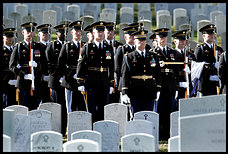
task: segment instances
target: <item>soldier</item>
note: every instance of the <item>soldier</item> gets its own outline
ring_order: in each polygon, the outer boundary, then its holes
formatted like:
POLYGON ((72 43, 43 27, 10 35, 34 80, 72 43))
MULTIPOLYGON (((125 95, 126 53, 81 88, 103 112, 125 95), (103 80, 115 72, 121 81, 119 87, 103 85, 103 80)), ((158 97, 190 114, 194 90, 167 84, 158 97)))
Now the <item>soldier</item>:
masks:
POLYGON ((218 74, 219 78, 221 81, 220 95, 221 94, 226 94, 226 89, 227 75, 226 70, 227 72, 226 66, 227 62, 226 64, 226 51, 224 52, 220 55, 218 67, 218 74))
POLYGON ((48 45, 46 51, 45 50, 48 66, 49 79, 48 82, 48 87, 51 88, 51 101, 56 103, 61 104, 62 110, 62 127, 61 133, 62 131, 63 137, 66 133, 67 121, 67 112, 65 98, 65 88, 61 86, 59 81, 60 79, 61 74, 57 67, 58 58, 62 47, 65 42, 65 35, 63 35, 67 33, 67 30, 68 24, 61 24, 54 27, 52 27, 56 30, 57 40, 51 41, 48 45))
MULTIPOLYGON (((135 50, 134 36, 129 35, 132 34, 132 33, 137 31, 138 29, 135 27, 126 27, 122 29, 124 32, 124 38, 126 42, 127 43, 123 45, 118 47, 115 55, 115 74, 116 72, 118 91, 119 91, 121 96, 120 97, 120 98, 122 97, 121 93, 122 89, 121 74, 121 71, 123 59, 124 54, 129 53, 135 50)), ((121 99, 118 101, 121 102, 122 102, 121 99)))
POLYGON ((156 34, 155 33, 151 33, 153 34, 148 38, 152 40, 152 49, 153 49, 157 48, 158 44, 157 40, 156 39, 156 34))
MULTIPOLYGON (((48 67, 46 57, 45 55, 45 64, 43 69, 43 73, 44 75, 42 76, 41 83, 40 87, 41 87, 40 91, 41 101, 40 103, 50 102, 51 101, 50 94, 50 88, 48 86, 48 67)), ((45 53, 45 51, 49 43, 49 39, 50 31, 51 24, 44 24, 37 26, 38 34, 38 35, 40 39, 41 48, 43 49, 40 51, 45 53)))
POLYGON ((201 78, 198 83, 198 89, 199 96, 215 95, 219 93, 217 88, 219 87, 219 80, 217 74, 217 68, 219 59, 219 55, 223 52, 223 49, 215 44, 216 43, 213 43, 215 39, 215 33, 216 29, 215 25, 211 24, 208 24, 200 29, 199 31, 203 33, 202 34, 204 42, 203 44, 199 45, 195 48, 195 52, 194 52, 196 59, 197 62, 206 62, 206 63, 203 68, 202 75, 201 73, 201 78))
POLYGON ((17 104, 16 99, 16 91, 15 84, 16 79, 15 78, 15 74, 11 71, 9 69, 9 65, 10 57, 13 51, 14 36, 15 28, 7 28, 3 30, 3 49, 0 53, 0 65, 2 72, 1 70, 0 76, 0 80, 1 88, 0 93, 1 101, 3 101, 3 108, 7 107, 8 106, 15 105, 17 104))
MULTIPOLYGON (((175 49, 177 53, 178 61, 184 63, 179 65, 179 86, 178 99, 182 98, 186 98, 190 97, 190 93, 192 89, 191 79, 189 74, 191 66, 190 64, 184 64, 186 63, 190 63, 194 60, 195 62, 195 56, 193 52, 194 51, 188 50, 187 51, 186 44, 190 34, 188 33, 191 32, 187 29, 184 30, 180 30, 175 32, 172 36, 174 38, 174 42, 176 47, 175 49), (186 77, 186 72, 183 70, 186 69, 188 77, 187 75, 186 77), (187 68, 188 66, 188 70, 187 68)), ((176 110, 178 110, 178 108, 176 105, 176 110)))
POLYGON ((159 97, 157 110, 159 114, 159 126, 160 130, 159 132, 159 136, 161 140, 166 140, 170 137, 169 133, 170 127, 170 113, 174 111, 174 104, 176 103, 175 99, 177 98, 178 92, 178 69, 177 65, 164 64, 164 62, 175 62, 177 61, 176 57, 177 55, 176 51, 171 48, 168 47, 166 43, 167 43, 168 28, 161 28, 154 30, 154 31, 156 35, 156 38, 158 42, 158 47, 154 49, 154 52, 157 53, 158 58, 160 62, 161 70, 161 88, 160 97, 159 97))
POLYGON ((150 52, 146 47, 146 35, 148 31, 144 30, 140 30, 131 34, 135 38, 136 46, 136 50, 130 53, 124 55, 124 59, 122 69, 122 86, 123 102, 128 103, 130 102, 132 107, 132 114, 141 111, 153 111, 153 104, 155 99, 158 99, 161 87, 161 75, 159 62, 155 53, 150 52))
POLYGON ((45 56, 44 52, 41 52, 41 47, 40 43, 37 43, 31 40, 34 34, 35 27, 37 24, 33 22, 28 22, 21 25, 22 29, 22 33, 24 36, 24 41, 15 44, 15 46, 12 54, 10 60, 9 66, 10 70, 14 72, 17 76, 17 80, 16 87, 19 88, 19 103, 29 108, 29 110, 32 110, 37 108, 40 102, 39 98, 40 98, 39 94, 40 84, 42 73, 42 68, 44 68, 45 60, 45 56))
POLYGON ((78 60, 81 51, 81 47, 83 46, 85 42, 82 42, 81 39, 82 21, 77 20, 69 24, 70 29, 71 27, 72 40, 64 44, 60 52, 60 54, 58 60, 58 65, 60 72, 63 72, 63 79, 61 85, 66 88, 65 89, 66 103, 67 109, 67 113, 78 110, 84 111, 86 110, 82 94, 78 91, 78 87, 76 79, 76 72, 78 60))
POLYGON ((93 28, 94 42, 87 45, 82 48, 80 58, 79 56, 77 71, 77 82, 81 85, 78 89, 82 91, 86 92, 86 96, 88 105, 88 110, 92 115, 93 122, 99 121, 104 119, 104 106, 108 104, 109 100, 109 93, 112 93, 113 89, 114 81, 114 59, 113 50, 110 45, 103 41, 104 35, 104 26, 105 22, 101 21, 97 21, 99 22, 95 22, 91 25, 93 28))
POLYGON ((92 43, 94 39, 92 31, 92 27, 93 26, 89 25, 88 26, 84 28, 85 33, 86 32, 88 40, 88 43, 92 43))
MULTIPOLYGON (((114 33, 115 28, 114 27, 114 22, 106 22, 105 27, 105 32, 104 30, 105 36, 104 42, 105 42, 111 46, 112 46, 114 54, 114 57, 116 53, 116 49, 121 45, 123 45, 123 44, 115 40, 114 33)), ((114 89, 113 93, 110 95, 109 99, 110 103, 115 103, 119 102, 120 95, 118 91, 117 82, 117 77, 115 72, 114 74, 115 82, 114 89)))

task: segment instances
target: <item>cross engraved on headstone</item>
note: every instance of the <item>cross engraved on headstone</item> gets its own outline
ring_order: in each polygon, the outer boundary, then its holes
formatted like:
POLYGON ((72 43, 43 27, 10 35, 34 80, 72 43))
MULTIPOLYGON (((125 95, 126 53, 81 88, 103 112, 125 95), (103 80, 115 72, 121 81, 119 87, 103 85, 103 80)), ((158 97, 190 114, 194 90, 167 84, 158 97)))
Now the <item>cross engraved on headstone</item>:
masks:
POLYGON ((48 141, 49 137, 46 135, 43 136, 43 140, 46 144, 48 141))
POLYGON ((147 116, 149 115, 145 114, 144 116, 146 121, 147 120, 147 116))
POLYGON ((40 112, 39 111, 36 115, 37 119, 38 118, 42 117, 42 113, 40 112))
POLYGON ((225 101, 226 100, 222 99, 220 101, 221 107, 224 107, 225 101))
POLYGON ((79 146, 78 144, 77 150, 78 148, 79 152, 82 152, 84 148, 84 146, 80 144, 79 146))
POLYGON ((139 145, 140 139, 137 137, 134 139, 135 145, 139 145))

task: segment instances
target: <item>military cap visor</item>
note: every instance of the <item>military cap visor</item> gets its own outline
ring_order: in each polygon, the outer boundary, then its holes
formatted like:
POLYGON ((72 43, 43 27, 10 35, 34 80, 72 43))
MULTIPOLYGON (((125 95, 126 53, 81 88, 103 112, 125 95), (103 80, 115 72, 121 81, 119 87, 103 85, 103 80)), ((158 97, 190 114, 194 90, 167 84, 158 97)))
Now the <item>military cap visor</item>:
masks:
POLYGON ((92 31, 93 27, 90 25, 89 25, 85 27, 84 30, 84 31, 92 33, 92 31))
POLYGON ((97 21, 99 22, 96 22, 90 25, 94 28, 92 29, 95 29, 99 31, 104 31, 105 26, 104 28, 104 26, 106 23, 102 21, 97 21))
POLYGON ((148 38, 154 40, 156 38, 156 34, 154 33, 148 38))
POLYGON ((188 35, 187 34, 188 30, 179 30, 181 31, 177 31, 171 36, 175 39, 184 40, 188 39, 188 35))
POLYGON ((66 29, 67 31, 68 24, 62 24, 58 25, 52 28, 56 29, 56 32, 64 33, 65 31, 66 29))
POLYGON ((38 24, 34 22, 29 22, 21 24, 22 30, 31 31, 31 30, 34 31, 35 30, 35 26, 38 24))
POLYGON ((49 29, 51 26, 51 24, 44 24, 37 27, 38 32, 43 32, 46 33, 44 32, 48 33, 49 29))
POLYGON ((216 28, 214 24, 209 24, 205 26, 200 29, 199 31, 203 33, 204 34, 211 34, 216 32, 216 28))
POLYGON ((160 36, 158 37, 167 37, 168 36, 168 32, 169 28, 161 28, 154 30, 155 34, 160 36))
POLYGON ((135 39, 145 40, 147 36, 146 34, 149 32, 146 30, 139 30, 141 31, 137 31, 131 34, 132 37, 133 35, 135 39))
POLYGON ((3 36, 10 37, 14 37, 14 34, 15 28, 7 28, 3 30, 3 36))
POLYGON ((122 29, 124 32, 124 34, 129 34, 130 35, 138 30, 135 30, 138 28, 132 27, 126 27, 122 29))
POLYGON ((82 21, 75 21, 71 23, 70 22, 69 26, 71 29, 80 30, 82 30, 82 21))
POLYGON ((105 28, 108 30, 114 30, 114 22, 106 22, 105 24, 105 28))

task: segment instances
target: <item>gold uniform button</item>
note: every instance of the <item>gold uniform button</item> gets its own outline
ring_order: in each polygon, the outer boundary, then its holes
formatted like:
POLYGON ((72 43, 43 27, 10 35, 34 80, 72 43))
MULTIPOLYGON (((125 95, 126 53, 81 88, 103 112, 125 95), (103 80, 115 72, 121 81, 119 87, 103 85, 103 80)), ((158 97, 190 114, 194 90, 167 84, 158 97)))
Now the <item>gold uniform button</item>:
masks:
POLYGON ((146 70, 143 71, 146 72, 146 70))
POLYGON ((101 62, 102 64, 102 61, 101 62))
POLYGON ((146 67, 144 64, 144 69, 146 67))

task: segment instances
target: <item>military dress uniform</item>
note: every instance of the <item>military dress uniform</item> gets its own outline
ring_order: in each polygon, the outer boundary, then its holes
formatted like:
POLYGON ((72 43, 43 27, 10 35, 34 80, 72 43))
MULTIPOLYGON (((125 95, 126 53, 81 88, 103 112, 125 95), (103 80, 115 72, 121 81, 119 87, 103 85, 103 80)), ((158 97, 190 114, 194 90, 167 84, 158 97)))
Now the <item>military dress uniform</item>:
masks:
MULTIPOLYGON (((15 74, 11 71, 9 69, 9 65, 10 57, 13 51, 13 45, 11 46, 3 45, 3 49, 0 53, 0 65, 1 69, 0 76, 0 85, 1 89, 0 92, 1 102, 3 102, 3 108, 13 105, 17 105, 16 98, 16 89, 14 85, 10 85, 8 82, 11 80, 15 80, 15 74)), ((14 37, 14 34, 15 28, 7 28, 3 30, 3 36, 10 37, 14 37)))
MULTIPOLYGON (((161 67, 161 91, 160 96, 158 102, 157 111, 159 115, 159 138, 162 140, 166 140, 170 137, 169 133, 170 127, 170 113, 174 111, 176 106, 175 93, 178 89, 178 80, 179 82, 178 75, 178 69, 177 65, 172 65, 168 64, 161 67)), ((159 46, 153 50, 157 54, 159 61, 170 62, 177 62, 177 52, 173 49, 167 46, 166 45, 163 49, 159 46)), ((158 37, 167 37, 169 28, 161 28, 154 30, 156 34, 160 36, 158 37)))
MULTIPOLYGON (((45 53, 41 51, 41 44, 33 41, 31 43, 24 41, 26 40, 23 41, 15 44, 15 46, 12 54, 10 60, 9 66, 10 70, 14 72, 17 76, 17 80, 16 87, 19 88, 19 104, 25 106, 29 108, 29 110, 32 110, 37 108, 40 102, 40 87, 42 72, 43 64, 45 64, 45 53), (29 63, 30 59, 31 52, 30 51, 30 46, 33 50, 33 60, 37 63, 37 67, 34 67, 34 77, 35 77, 34 81, 35 85, 35 89, 31 91, 31 86, 32 82, 33 81, 24 79, 25 74, 31 74, 29 63)), ((21 25, 22 28, 27 30, 29 32, 32 28, 33 32, 37 24, 33 22, 29 22, 21 25)))
MULTIPOLYGON (((181 49, 176 48, 177 56, 178 61, 181 62, 187 63, 188 61, 188 64, 183 64, 178 65, 179 67, 179 87, 178 96, 177 101, 182 98, 187 98, 187 96, 191 97, 191 92, 193 88, 192 85, 191 79, 191 75, 189 74, 187 74, 188 76, 188 83, 187 83, 189 87, 189 94, 187 94, 187 88, 185 84, 181 84, 187 82, 186 80, 186 72, 184 70, 186 65, 188 66, 190 72, 191 66, 191 62, 196 60, 195 59, 194 51, 190 50, 188 50, 185 48, 181 50, 181 49), (189 59, 186 59, 187 58, 189 59)), ((172 36, 175 39, 184 40, 189 39, 188 30, 186 29, 184 30, 180 30, 174 33, 172 36)), ((178 110, 178 106, 177 105, 176 110, 178 110)))
POLYGON ((221 94, 226 94, 226 90, 227 74, 227 68, 226 64, 227 66, 226 57, 226 51, 224 52, 220 55, 218 67, 218 74, 219 78, 221 81, 220 95, 221 94))
MULTIPOLYGON (((114 73, 114 77, 115 81, 113 93, 109 96, 109 102, 111 103, 115 103, 119 102, 120 94, 118 90, 117 77, 116 73, 114 73)), ((115 56, 117 48, 120 46, 124 45, 123 44, 119 42, 114 39, 110 40, 104 39, 104 42, 110 45, 113 49, 114 56, 115 56)), ((107 29, 109 31, 114 30, 114 22, 106 22, 105 25, 105 29, 107 29)))
MULTIPOLYGON (((45 82, 44 78, 41 78, 41 82, 40 89, 41 87, 40 91, 41 101, 40 103, 50 102, 51 101, 50 94, 50 88, 48 87, 48 83, 47 79, 45 82)), ((44 24, 37 26, 37 28, 38 32, 47 33, 49 33, 51 25, 52 24, 44 24)), ((46 56, 45 51, 49 43, 49 39, 47 42, 45 42, 41 40, 40 39, 41 50, 42 48, 41 52, 45 52, 44 53, 46 56)), ((47 59, 45 55, 45 61, 44 59, 45 64, 42 66, 44 66, 43 71, 43 76, 48 76, 48 68, 47 59)))
MULTIPOLYGON (((142 55, 141 51, 137 49, 133 51, 130 53, 124 55, 124 57, 122 69, 122 94, 125 95, 129 96, 131 105, 132 114, 133 114, 140 111, 153 111, 153 104, 156 97, 157 92, 160 91, 161 85, 161 75, 159 62, 155 53, 151 52, 147 49, 145 47, 144 52, 146 52, 142 55)), ((144 35, 148 32, 145 30, 141 30, 131 34, 134 35, 135 39, 146 39, 146 35, 144 35)))
MULTIPOLYGON (((79 56, 77 71, 77 79, 79 84, 84 86, 85 88, 88 106, 88 110, 92 115, 92 121, 94 122, 105 119, 104 118, 104 106, 108 104, 109 102, 109 93, 110 87, 113 87, 114 83, 114 56, 112 47, 108 44, 103 41, 97 46, 94 39, 94 42, 88 44, 82 48, 80 58, 79 56)), ((98 31, 104 31, 104 22, 100 21, 93 23, 91 26, 98 31)))
MULTIPOLYGON (((63 72, 63 79, 61 85, 66 88, 65 89, 66 93, 65 94, 66 98, 67 110, 68 113, 73 111, 79 110, 86 111, 86 109, 82 94, 78 91, 78 86, 76 78, 76 77, 73 76, 76 74, 77 68, 78 59, 81 51, 82 46, 86 43, 81 41, 81 40, 77 42, 77 45, 73 40, 65 43, 62 48, 58 59, 58 65, 60 72, 63 72)), ((69 28, 70 26, 72 28, 70 29, 81 30, 82 22, 82 21, 76 21, 69 24, 69 28)))
MULTIPOLYGON (((201 74, 201 77, 198 84, 198 88, 197 90, 202 93, 203 96, 212 95, 217 95, 217 87, 219 87, 219 81, 215 79, 216 80, 209 78, 212 76, 217 76, 217 69, 215 65, 215 63, 219 61, 219 55, 223 52, 224 52, 222 48, 221 47, 216 45, 213 42, 213 47, 211 47, 206 43, 204 42, 203 44, 199 45, 195 48, 195 52, 194 52, 196 59, 197 62, 206 62, 206 63, 203 68, 203 70, 201 74)), ((210 24, 201 28, 199 31, 203 33, 214 33, 215 29, 215 25, 211 24, 210 24)))

